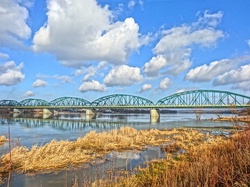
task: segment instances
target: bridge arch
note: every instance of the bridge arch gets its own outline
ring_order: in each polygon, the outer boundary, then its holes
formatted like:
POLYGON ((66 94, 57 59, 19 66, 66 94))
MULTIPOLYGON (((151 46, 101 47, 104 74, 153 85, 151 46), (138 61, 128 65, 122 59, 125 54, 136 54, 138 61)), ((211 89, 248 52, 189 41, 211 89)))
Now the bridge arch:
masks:
POLYGON ((0 106, 18 106, 19 104, 20 103, 14 100, 0 100, 0 106))
POLYGON ((22 100, 19 104, 19 106, 50 106, 50 103, 42 99, 24 99, 26 100, 22 100))
POLYGON ((61 98, 57 98, 51 101, 50 104, 52 106, 89 106, 90 104, 90 102, 86 100, 81 98, 71 97, 59 97, 61 98))
POLYGON ((227 91, 211 90, 193 90, 189 91, 186 91, 178 93, 176 93, 161 99, 155 104, 157 105, 174 106, 193 107, 220 107, 241 106, 246 106, 250 104, 250 97, 235 93, 227 91))
POLYGON ((127 106, 150 106, 155 104, 151 101, 147 99, 137 96, 130 95, 124 94, 112 94, 114 95, 110 95, 99 98, 95 100, 91 103, 91 106, 127 106))

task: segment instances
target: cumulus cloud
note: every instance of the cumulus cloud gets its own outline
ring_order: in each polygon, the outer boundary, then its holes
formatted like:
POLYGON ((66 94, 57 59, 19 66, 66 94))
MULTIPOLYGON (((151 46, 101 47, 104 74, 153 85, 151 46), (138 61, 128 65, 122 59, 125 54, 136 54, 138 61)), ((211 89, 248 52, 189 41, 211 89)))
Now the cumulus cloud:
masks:
POLYGON ((164 90, 168 89, 171 83, 170 79, 168 78, 166 78, 160 81, 159 89, 164 90))
POLYGON ((243 58, 231 59, 225 59, 218 61, 214 61, 209 64, 210 65, 205 64, 192 69, 186 74, 185 79, 188 80, 195 82, 204 82, 213 80, 213 79, 219 75, 223 74, 228 71, 231 70, 236 67, 238 63, 243 61, 246 60, 245 57, 241 57, 243 58))
POLYGON ((130 67, 126 65, 121 65, 121 66, 111 69, 104 79, 104 81, 105 85, 110 86, 128 86, 134 84, 143 80, 143 77, 140 72, 140 68, 136 67, 130 67))
POLYGON ((192 64, 190 58, 192 50, 195 46, 200 47, 210 47, 215 45, 219 38, 224 37, 224 33, 220 30, 216 30, 216 26, 220 21, 223 14, 220 12, 214 14, 210 14, 206 11, 198 20, 198 21, 193 23, 189 25, 184 25, 166 30, 163 30, 161 34, 162 36, 161 38, 152 51, 157 55, 151 59, 149 63, 146 63, 143 69, 145 73, 150 76, 154 76, 158 75, 159 71, 165 68, 169 68, 167 72, 168 73, 173 75, 177 75, 182 72, 189 68, 192 64), (154 63, 150 62, 155 60, 155 59, 159 58, 159 54, 161 58, 165 58, 166 61, 162 60, 163 64, 158 64, 161 68, 157 67, 150 72, 146 66, 154 63))
POLYGON ((87 70, 87 74, 84 76, 83 81, 87 81, 88 80, 94 76, 95 76, 99 69, 100 70, 104 68, 108 66, 106 65, 108 65, 106 61, 103 61, 99 63, 97 67, 93 66, 90 66, 87 70))
POLYGON ((162 55, 158 55, 158 56, 152 58, 149 62, 145 63, 145 64, 142 69, 143 69, 143 72, 149 77, 154 77, 158 75, 159 71, 165 67, 166 65, 167 67, 167 62, 166 58, 162 55))
POLYGON ((23 96, 24 98, 34 96, 35 94, 31 91, 27 91, 23 96))
POLYGON ((143 85, 142 86, 140 91, 141 93, 149 90, 153 87, 152 86, 151 84, 145 84, 143 85))
POLYGON ((83 83, 79 88, 80 93, 81 92, 96 91, 101 92, 105 92, 107 90, 106 86, 97 81, 93 80, 92 81, 88 81, 83 83))
POLYGON ((44 87, 48 85, 49 84, 45 81, 41 79, 37 79, 32 85, 32 87, 44 87))
POLYGON ((26 75, 22 73, 22 70, 24 66, 24 64, 22 63, 17 66, 16 65, 14 61, 9 61, 3 64, 0 64, 0 85, 11 86, 11 85, 15 85, 22 82, 24 80, 25 76, 26 75))
POLYGON ((31 34, 31 30, 29 26, 27 24, 28 15, 28 11, 25 7, 20 5, 18 1, 12 0, 1 0, 0 7, 0 23, 1 27, 0 28, 0 46, 17 45, 21 45, 21 40, 29 38, 31 34))
POLYGON ((123 21, 112 22, 112 13, 107 6, 103 7, 99 6, 95 0, 74 0, 70 1, 64 0, 49 0, 47 6, 48 10, 47 14, 48 18, 47 22, 39 30, 35 35, 33 39, 33 50, 41 52, 46 51, 55 55, 58 60, 60 60, 63 65, 77 67, 81 66, 84 61, 97 60, 104 60, 116 64, 121 64, 125 63, 130 54, 135 51, 141 46, 139 30, 139 26, 135 22, 133 18, 128 18, 123 21))
POLYGON ((217 86, 220 85, 224 85, 238 83, 248 81, 250 81, 250 64, 242 66, 238 69, 232 70, 223 74, 218 76, 213 82, 213 85, 217 86))

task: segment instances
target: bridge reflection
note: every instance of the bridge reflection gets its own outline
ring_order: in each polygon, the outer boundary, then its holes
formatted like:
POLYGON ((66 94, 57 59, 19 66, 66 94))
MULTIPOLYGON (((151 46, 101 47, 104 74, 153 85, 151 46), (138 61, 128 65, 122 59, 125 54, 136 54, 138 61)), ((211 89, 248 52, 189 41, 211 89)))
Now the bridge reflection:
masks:
POLYGON ((99 116, 97 120, 88 121, 83 118, 78 118, 80 117, 76 115, 72 118, 73 115, 69 115, 72 117, 66 116, 61 116, 61 118, 45 119, 40 118, 22 117, 14 118, 0 117, 0 121, 1 125, 15 124, 18 123, 18 124, 27 128, 37 128, 41 127, 48 126, 54 129, 64 131, 74 131, 83 130, 87 128, 93 129, 103 129, 107 130, 111 129, 118 128, 125 125, 130 126, 140 125, 144 123, 147 124, 149 123, 145 122, 131 122, 127 121, 127 116, 121 115, 114 115, 106 117, 99 116))

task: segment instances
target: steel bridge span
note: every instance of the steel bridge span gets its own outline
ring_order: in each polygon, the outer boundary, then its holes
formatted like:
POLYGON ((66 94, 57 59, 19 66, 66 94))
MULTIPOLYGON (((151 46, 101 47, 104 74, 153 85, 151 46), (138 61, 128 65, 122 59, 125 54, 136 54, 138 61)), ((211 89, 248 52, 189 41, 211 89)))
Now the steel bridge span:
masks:
POLYGON ((181 108, 233 108, 231 107, 238 108, 250 107, 250 97, 243 95, 227 91, 211 90, 192 90, 173 94, 165 97, 159 100, 155 103, 148 99, 138 96, 123 94, 114 94, 105 96, 97 99, 91 102, 82 98, 70 97, 61 97, 53 100, 49 102, 42 99, 38 99, 32 98, 25 99, 19 102, 14 100, 0 100, 0 109, 12 109, 16 111, 24 109, 43 109, 45 113, 48 112, 48 113, 55 109, 61 109, 74 108, 85 109, 87 115, 94 115, 92 108, 93 109, 99 109, 104 108, 108 109, 117 108, 131 109, 140 108, 151 109, 151 116, 159 116, 159 113, 157 109, 168 108, 176 109, 181 108))

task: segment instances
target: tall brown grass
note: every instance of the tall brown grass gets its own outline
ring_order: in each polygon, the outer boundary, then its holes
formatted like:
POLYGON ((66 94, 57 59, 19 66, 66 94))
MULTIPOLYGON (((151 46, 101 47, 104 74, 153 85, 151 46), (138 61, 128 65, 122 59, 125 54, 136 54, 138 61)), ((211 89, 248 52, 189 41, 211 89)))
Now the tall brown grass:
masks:
POLYGON ((0 138, 0 146, 1 146, 6 142, 8 141, 4 135, 1 135, 0 138))
POLYGON ((169 187, 187 187, 191 186, 210 187, 230 187, 234 186, 239 187, 246 187, 250 186, 250 131, 249 129, 243 132, 237 133, 230 138, 226 140, 220 138, 208 139, 208 141, 203 144, 191 148, 187 154, 183 154, 176 157, 169 157, 162 161, 151 162, 150 166, 146 168, 138 168, 137 174, 124 179, 120 183, 109 185, 112 186, 141 186, 160 187, 164 186, 169 187))
MULTIPOLYGON (((82 163, 89 162, 110 152, 114 151, 137 150, 145 149, 149 145, 156 145, 169 144, 174 142, 184 149, 187 149, 204 141, 207 137, 207 136, 195 130, 189 129, 182 129, 160 130, 155 129, 143 130, 139 130, 129 127, 124 127, 119 130, 112 130, 108 132, 96 133, 98 132, 92 131, 85 136, 74 141, 59 141, 53 140, 43 146, 34 146, 30 148, 19 146, 12 149, 11 154, 12 170, 25 173, 26 172, 42 172, 60 170, 60 169, 78 165, 82 163)), ((9 154, 1 156, 0 171, 8 171, 9 154)))

